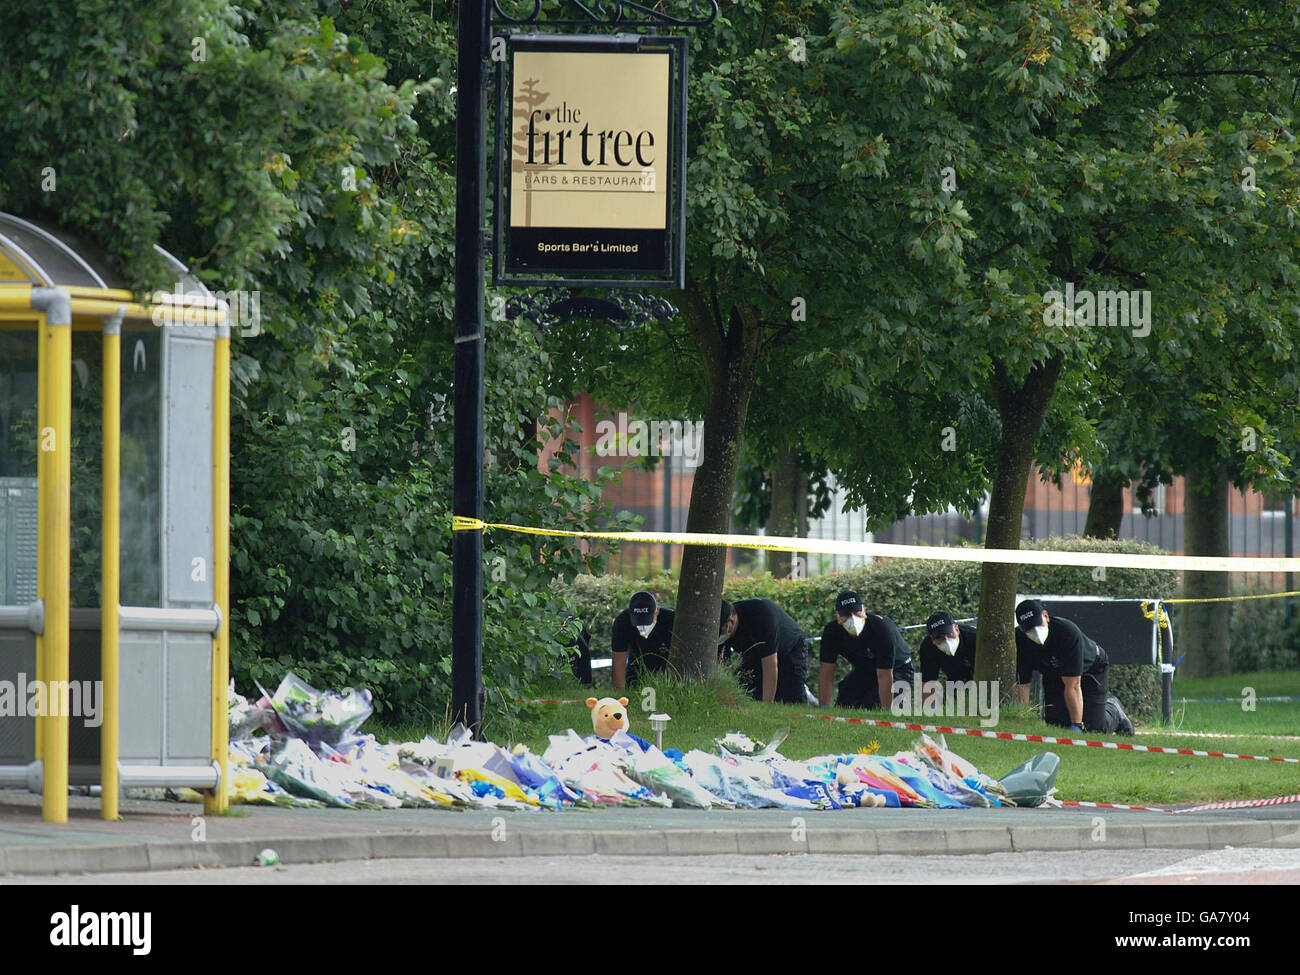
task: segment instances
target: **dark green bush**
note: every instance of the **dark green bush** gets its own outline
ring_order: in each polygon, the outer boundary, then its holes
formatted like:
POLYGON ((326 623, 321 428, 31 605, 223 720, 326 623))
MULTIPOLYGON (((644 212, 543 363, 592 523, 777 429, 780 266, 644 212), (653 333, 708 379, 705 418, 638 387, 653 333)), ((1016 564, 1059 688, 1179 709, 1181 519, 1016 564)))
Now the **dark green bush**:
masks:
MULTIPOLYGON (((886 614, 900 625, 923 623, 932 612, 943 607, 958 616, 974 616, 979 608, 980 563, 884 559, 862 566, 802 580, 774 579, 769 576, 728 576, 724 593, 727 599, 768 598, 780 604, 813 637, 833 615, 833 598, 844 589, 857 590, 869 611, 886 614)), ((1171 596, 1178 592, 1178 573, 1170 571, 1107 569, 1103 575, 1085 567, 1025 566, 1021 570, 1020 591, 1046 594, 1116 596, 1158 595, 1171 596)), ((676 598, 675 583, 666 575, 640 580, 614 576, 581 576, 568 583, 555 583, 553 591, 592 627, 594 647, 608 647, 612 618, 626 606, 631 593, 646 588, 670 605, 676 598)), ((1071 538, 1024 543, 1025 549, 1122 552, 1132 554, 1161 554, 1157 547, 1141 542, 1071 538)))
MULTIPOLYGON (((1233 672, 1243 672, 1293 669, 1300 665, 1300 604, 1295 597, 1239 600, 1231 604, 1229 661, 1233 672), (1287 614, 1288 603, 1292 604, 1292 617, 1288 625, 1287 614)), ((1237 591, 1244 595, 1273 591, 1270 587, 1240 586, 1237 591)))
MULTIPOLYGON (((901 626, 922 623, 937 609, 946 609, 958 616, 974 616, 978 610, 981 567, 979 563, 886 559, 804 580, 774 579, 770 576, 729 576, 724 592, 727 599, 769 598, 781 605, 810 636, 817 636, 833 615, 833 600, 841 590, 857 590, 869 612, 884 613, 901 626)), ((1179 587, 1178 572, 1160 570, 1106 569, 1104 573, 1094 569, 1056 566, 1023 566, 1019 590, 1046 594, 1114 596, 1176 595, 1179 587)), ((631 593, 645 588, 670 605, 676 596, 674 580, 666 575, 640 580, 614 576, 579 575, 570 583, 556 582, 551 588, 558 598, 587 622, 593 634, 593 654, 609 653, 610 629, 614 616, 626 606, 631 593)), ((1154 668, 1113 667, 1111 682, 1124 687, 1124 694, 1116 691, 1132 714, 1148 719, 1159 712, 1159 677, 1154 668)), ((1026 549, 1160 554, 1161 550, 1144 542, 1069 538, 1024 543, 1026 549)), ((908 631, 908 644, 914 648, 920 639, 918 631, 908 631)))
POLYGON ((1109 668, 1109 691, 1119 698, 1130 717, 1152 723, 1160 718, 1162 687, 1158 668, 1150 666, 1116 664, 1109 668))
MULTIPOLYGON (((249 388, 247 405, 235 414, 232 668, 241 690, 257 679, 269 688, 290 668, 319 687, 369 687, 381 717, 441 716, 448 710, 451 666, 451 423, 430 406, 449 385, 449 363, 422 365, 383 339, 396 324, 383 318, 339 342, 358 361, 347 366, 269 355, 265 379, 249 388)), ((588 481, 560 472, 571 456, 562 449, 548 474, 537 470, 538 441, 563 435, 559 420, 547 419, 544 434, 526 438, 520 417, 539 417, 561 404, 541 392, 530 374, 543 354, 528 331, 499 329, 489 367, 496 372, 486 409, 487 442, 494 458, 485 471, 485 520, 578 530, 594 529, 607 470, 588 481)), ((484 539, 483 676, 493 707, 509 706, 539 678, 563 668, 567 655, 562 605, 548 592, 552 579, 571 577, 585 564, 600 568, 600 558, 581 554, 576 542, 491 530, 484 539)))

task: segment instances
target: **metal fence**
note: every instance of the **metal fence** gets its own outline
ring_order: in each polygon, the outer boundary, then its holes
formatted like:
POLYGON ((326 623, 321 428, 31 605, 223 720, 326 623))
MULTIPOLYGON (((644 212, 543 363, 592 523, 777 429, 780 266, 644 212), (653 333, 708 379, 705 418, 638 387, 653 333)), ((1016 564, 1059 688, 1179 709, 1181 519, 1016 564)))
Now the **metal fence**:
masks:
MULTIPOLYGON (((870 535, 866 530, 867 519, 863 510, 842 510, 835 492, 829 512, 809 523, 807 536, 813 538, 929 545, 983 544, 988 504, 976 511, 907 516, 870 535)), ((679 459, 664 457, 656 470, 627 469, 621 482, 606 491, 605 500, 616 510, 626 510, 640 515, 647 530, 684 532, 694 470, 683 470, 679 459)), ((1297 498, 1249 491, 1231 491, 1228 500, 1230 554, 1234 556, 1293 556, 1297 498)), ((1021 536, 1028 540, 1083 534, 1090 500, 1090 484, 1070 477, 1060 486, 1041 481, 1035 473, 1027 486, 1021 536)), ((1126 506, 1118 538, 1146 541, 1176 555, 1184 552, 1184 484, 1180 478, 1156 491, 1154 514, 1143 514, 1128 491, 1125 495, 1126 506)), ((675 568, 680 564, 681 546, 626 544, 611 550, 610 572, 639 576, 675 568)), ((811 575, 850 567, 861 559, 855 556, 814 556, 800 568, 811 575)), ((732 550, 729 568, 762 571, 767 563, 762 553, 732 550)))

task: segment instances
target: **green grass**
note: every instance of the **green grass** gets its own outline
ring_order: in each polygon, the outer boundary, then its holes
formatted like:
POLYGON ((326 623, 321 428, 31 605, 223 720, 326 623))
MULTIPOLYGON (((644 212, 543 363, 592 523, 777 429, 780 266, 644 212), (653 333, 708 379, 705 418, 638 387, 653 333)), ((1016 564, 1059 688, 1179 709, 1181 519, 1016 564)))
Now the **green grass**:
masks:
POLYGON ((1200 698, 1205 697, 1240 697, 1243 687, 1254 687, 1259 696, 1300 695, 1300 670, 1288 671, 1267 671, 1236 674, 1228 676, 1197 678, 1176 677, 1174 685, 1174 697, 1200 698))
MULTIPOLYGON (((1039 752, 1053 749, 1062 759, 1056 788, 1060 799, 1151 805, 1175 805, 1300 793, 1300 765, 1204 757, 1123 752, 949 735, 948 746, 990 775, 998 778, 1039 752)), ((912 747, 918 732, 801 718, 796 714, 844 715, 979 729, 978 718, 895 718, 892 714, 845 709, 818 709, 752 701, 728 675, 702 685, 667 679, 654 681, 654 701, 643 700, 644 688, 626 690, 633 733, 654 740, 647 718, 652 709, 673 716, 664 736, 665 748, 712 750, 714 740, 733 730, 767 742, 780 728, 789 730, 780 752, 795 760, 828 753, 853 753, 876 742, 884 755, 912 747)), ((1258 696, 1300 694, 1300 672, 1270 672, 1225 678, 1179 679, 1175 685, 1174 730, 1284 734, 1300 734, 1300 702, 1258 703, 1256 712, 1243 712, 1239 703, 1178 705, 1178 697, 1240 696, 1242 686, 1254 686, 1258 696)), ((499 713, 487 715, 484 736, 506 747, 520 741, 539 754, 548 746, 548 736, 572 728, 582 735, 591 734, 590 711, 581 704, 526 706, 508 718, 499 713)), ((1195 739, 1147 734, 1134 738, 1089 734, 1085 737, 1203 750, 1300 757, 1300 742, 1253 739, 1195 739)), ((1069 736, 1042 723, 1030 709, 1003 706, 995 731, 1069 736)), ((586 689, 573 680, 557 678, 541 688, 538 697, 572 699, 611 694, 609 688, 586 689)), ((410 725, 368 726, 380 739, 412 740, 429 733, 444 737, 445 723, 436 728, 410 725)))
MULTIPOLYGON (((1257 734, 1300 734, 1300 701, 1259 701, 1263 697, 1300 695, 1300 671, 1270 671, 1200 679, 1176 679, 1174 686, 1172 716, 1174 728, 1178 730, 1257 734), (1234 700, 1210 703, 1182 702, 1184 698, 1208 698, 1225 697, 1234 700), (1245 710, 1242 705, 1250 702, 1243 692, 1245 688, 1252 688, 1256 697, 1253 710, 1245 710)), ((1248 750, 1244 742, 1238 746, 1251 752, 1264 749, 1264 745, 1258 743, 1248 750)))

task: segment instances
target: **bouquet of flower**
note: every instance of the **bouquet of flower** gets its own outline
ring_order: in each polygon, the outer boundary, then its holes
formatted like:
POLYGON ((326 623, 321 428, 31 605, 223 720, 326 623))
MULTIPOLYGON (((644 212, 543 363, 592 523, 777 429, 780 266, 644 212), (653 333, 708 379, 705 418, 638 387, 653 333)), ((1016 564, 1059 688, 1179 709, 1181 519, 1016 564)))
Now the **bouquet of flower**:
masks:
POLYGON ((625 752, 629 762, 629 773, 633 779, 656 794, 666 795, 676 805, 707 809, 714 807, 734 808, 734 803, 710 792, 694 780, 691 775, 680 768, 653 744, 648 750, 633 749, 625 752))
POLYGON ((806 800, 792 798, 771 787, 769 778, 766 785, 759 780, 747 774, 737 765, 724 759, 699 750, 692 750, 683 756, 682 763, 697 783, 716 796, 743 808, 781 808, 805 811, 818 808, 806 800))
MULTIPOLYGON (((277 716, 293 736, 314 745, 322 741, 336 746, 344 739, 352 736, 373 711, 371 694, 368 690, 347 688, 341 693, 318 691, 289 671, 282 680, 274 695, 269 695, 269 701, 277 716)), ((266 691, 258 684, 259 690, 266 691)))

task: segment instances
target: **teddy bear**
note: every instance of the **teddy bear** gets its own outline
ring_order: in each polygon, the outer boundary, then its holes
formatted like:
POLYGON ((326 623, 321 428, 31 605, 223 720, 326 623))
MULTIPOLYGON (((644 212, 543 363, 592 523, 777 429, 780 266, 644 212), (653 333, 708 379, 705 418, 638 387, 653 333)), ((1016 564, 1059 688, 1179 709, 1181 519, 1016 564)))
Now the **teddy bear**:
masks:
POLYGON ((608 741, 621 730, 644 751, 650 747, 650 743, 629 732, 630 724, 627 707, 628 698, 602 698, 588 697, 585 704, 591 709, 592 725, 596 736, 602 740, 608 741))

